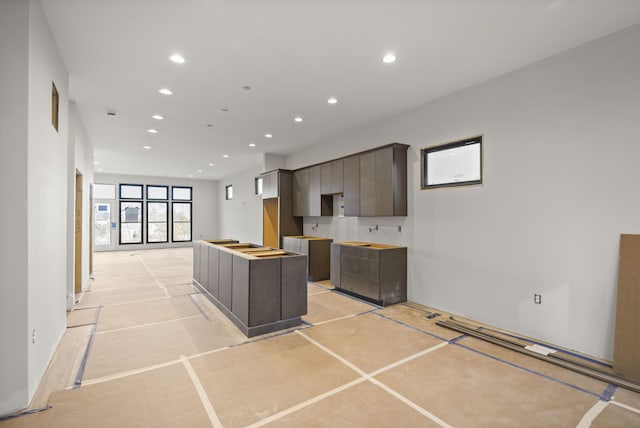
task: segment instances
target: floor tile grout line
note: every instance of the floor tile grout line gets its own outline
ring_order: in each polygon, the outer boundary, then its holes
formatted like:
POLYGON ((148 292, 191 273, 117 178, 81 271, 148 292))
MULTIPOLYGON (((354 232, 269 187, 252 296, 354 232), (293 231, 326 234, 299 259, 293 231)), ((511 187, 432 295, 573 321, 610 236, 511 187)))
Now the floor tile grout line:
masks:
POLYGON ((608 406, 609 402, 608 401, 598 400, 583 416, 575 428, 586 428, 590 427, 592 423, 604 409, 608 406))
POLYGON ((576 390, 596 397, 600 400, 600 394, 572 384, 529 368, 516 364, 470 347, 466 345, 455 342, 451 344, 466 350, 483 356, 501 363, 526 372, 533 375, 538 376, 550 381, 555 382, 576 390))
POLYGON ((326 290, 317 292, 309 293, 308 292, 307 296, 313 296, 322 294, 326 294, 332 292, 329 290, 326 290))
POLYGON ((630 411, 635 413, 640 414, 640 409, 617 401, 614 399, 613 398, 610 402, 610 404, 612 404, 630 411))
POLYGON ((161 285, 157 278, 155 274, 147 265, 143 259, 138 253, 137 255, 136 255, 138 259, 143 265, 148 272, 153 278, 157 286, 164 291, 166 297, 170 299, 171 296, 166 287, 166 286, 161 285))
POLYGON ((314 324, 311 325, 316 326, 317 326, 338 321, 355 317, 363 315, 369 313, 373 312, 375 310, 368 310, 366 311, 347 315, 328 320, 318 322, 314 324))
POLYGON ((123 331, 140 328, 148 327, 162 324, 166 323, 179 321, 199 317, 203 316, 200 314, 193 315, 166 320, 159 321, 155 322, 142 324, 114 329, 109 330, 105 330, 96 332, 96 334, 101 334, 99 335, 110 333, 118 332, 123 331))
POLYGON ((222 424, 210 401, 208 396, 197 374, 187 358, 183 355, 181 355, 180 360, 185 368, 193 384, 211 423, 214 428, 222 428, 222 424))
POLYGON ((436 345, 426 350, 421 351, 412 356, 406 358, 395 362, 378 370, 368 374, 352 363, 300 331, 295 332, 300 335, 308 341, 330 355, 337 359, 360 375, 364 379, 380 387, 399 400, 441 426, 450 428, 452 427, 445 422, 425 409, 408 399, 378 380, 373 378, 373 376, 398 366, 404 363, 441 348, 449 343, 446 342, 436 345))
POLYGON ((119 306, 137 303, 143 303, 161 300, 169 300, 175 298, 173 297, 169 297, 169 298, 162 296, 164 297, 157 297, 145 299, 136 300, 124 302, 109 304, 102 304, 99 306, 104 307, 108 307, 119 306))
POLYGON ((157 364, 150 366, 145 367, 126 371, 96 378, 89 379, 85 381, 83 381, 82 385, 83 387, 87 386, 111 381, 147 372, 177 364, 181 362, 179 359, 174 359, 166 362, 157 364))
POLYGON ((463 335, 450 340, 444 338, 424 330, 412 326, 401 321, 396 320, 388 316, 376 312, 372 312, 373 314, 397 323, 406 327, 430 336, 443 340, 467 350, 477 353, 486 357, 511 366, 529 373, 566 386, 588 394, 593 396, 600 397, 600 394, 572 384, 542 373, 514 363, 511 363, 505 360, 477 350, 469 347, 463 344, 457 343, 457 340, 461 339, 463 335))
POLYGON ((247 426, 246 428, 257 428, 280 419, 299 410, 301 410, 309 406, 346 390, 354 386, 367 381, 367 377, 360 377, 358 378, 319 395, 313 397, 307 400, 290 407, 254 423, 247 426))
POLYGON ((444 428, 452 428, 452 426, 447 423, 443 420, 425 409, 421 406, 415 403, 409 399, 378 380, 373 378, 369 378, 368 381, 381 388, 394 397, 405 404, 421 414, 439 425, 444 428))

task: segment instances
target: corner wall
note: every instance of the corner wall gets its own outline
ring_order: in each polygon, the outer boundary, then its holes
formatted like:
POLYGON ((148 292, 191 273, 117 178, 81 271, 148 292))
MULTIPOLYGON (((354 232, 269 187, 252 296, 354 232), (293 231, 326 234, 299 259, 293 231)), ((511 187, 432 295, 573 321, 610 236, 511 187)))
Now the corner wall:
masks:
POLYGON ((218 218, 218 227, 219 235, 212 238, 230 238, 245 242, 261 244, 263 239, 262 234, 262 195, 255 195, 255 178, 263 172, 260 167, 257 167, 218 181, 218 199, 219 203, 218 218), (233 185, 234 195, 233 200, 225 200, 225 189, 226 185, 233 185))
POLYGON ((11 58, 11 62, 2 60, 2 78, 0 82, 0 175, 0 193, 6 197, 5 213, 10 221, 0 221, 0 318, 0 415, 8 414, 28 405, 29 395, 27 384, 28 370, 27 343, 27 281, 28 275, 27 252, 27 115, 29 23, 29 5, 27 1, 10 0, 0 2, 0 58, 11 58))
POLYGON ((29 0, 28 144, 28 231, 27 235, 28 251, 28 325, 26 333, 28 338, 28 391, 31 398, 66 328, 66 252, 64 246, 66 241, 67 197, 68 92, 68 75, 39 0, 29 0), (52 81, 56 85, 59 95, 59 131, 55 130, 51 122, 51 105, 52 81))
POLYGON ((640 133, 640 55, 640 25, 636 26, 460 92, 442 98, 414 110, 314 146, 287 158, 287 168, 294 169, 392 142, 411 144, 408 155, 408 216, 404 218, 305 218, 304 233, 331 237, 337 240, 353 239, 377 242, 403 243, 409 247, 408 274, 410 300, 604 358, 612 359, 619 234, 640 232, 640 199, 638 195, 640 147, 637 140, 640 133), (484 133, 484 182, 482 186, 420 190, 420 148, 484 133), (533 304, 533 293, 542 294, 542 305, 533 304), (380 231, 370 233, 368 227, 379 223, 380 231), (309 227, 316 222, 320 224, 316 232, 309 227))

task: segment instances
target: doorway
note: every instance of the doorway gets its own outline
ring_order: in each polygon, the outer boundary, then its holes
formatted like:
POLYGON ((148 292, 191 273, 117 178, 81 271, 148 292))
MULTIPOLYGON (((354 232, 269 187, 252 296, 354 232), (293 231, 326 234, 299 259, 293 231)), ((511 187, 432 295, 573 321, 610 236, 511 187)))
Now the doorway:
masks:
POLYGON ((83 241, 82 232, 82 212, 83 190, 83 175, 76 169, 75 186, 75 262, 74 289, 76 293, 82 292, 82 239, 83 241))
POLYGON ((95 199, 93 205, 94 227, 94 251, 104 251, 115 250, 116 236, 116 223, 114 205, 114 200, 95 199))

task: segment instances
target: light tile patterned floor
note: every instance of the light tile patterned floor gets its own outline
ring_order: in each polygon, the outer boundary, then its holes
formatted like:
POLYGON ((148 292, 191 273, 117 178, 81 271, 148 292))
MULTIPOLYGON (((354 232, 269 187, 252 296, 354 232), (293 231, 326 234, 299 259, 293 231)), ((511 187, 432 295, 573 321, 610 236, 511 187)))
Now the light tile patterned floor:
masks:
POLYGON ((308 285, 309 312, 299 328, 249 340, 191 285, 191 248, 95 254, 95 280, 78 307, 86 313, 71 314, 67 336, 92 324, 93 336, 83 372, 79 363, 87 348, 72 349, 78 356, 69 358, 70 349, 59 349, 50 369, 57 390, 48 397, 49 410, 0 423, 1 427, 107 427, 111 426, 202 427, 278 426, 283 427, 411 427, 425 426, 494 427, 640 427, 640 394, 621 389, 435 325, 436 319, 426 319, 429 309, 411 303, 382 308, 337 293, 324 282, 308 285), (67 364, 82 375, 71 376, 61 365, 67 364))

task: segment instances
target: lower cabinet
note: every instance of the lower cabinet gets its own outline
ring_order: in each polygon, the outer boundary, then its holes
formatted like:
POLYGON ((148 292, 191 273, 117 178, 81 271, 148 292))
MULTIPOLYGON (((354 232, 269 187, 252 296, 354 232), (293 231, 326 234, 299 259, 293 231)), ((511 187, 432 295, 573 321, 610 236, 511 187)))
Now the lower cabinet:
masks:
POLYGON ((307 236, 285 236, 283 239, 283 250, 290 251, 306 255, 308 259, 307 262, 307 278, 312 281, 319 281, 329 279, 330 275, 330 255, 332 239, 319 237, 307 236))
POLYGON ((331 281, 337 291, 341 291, 364 299, 380 305, 385 306, 406 301, 407 297, 407 248, 392 245, 358 242, 332 243, 331 252, 332 250, 331 281))
POLYGON ((194 282, 204 293, 246 336, 250 337, 300 325, 302 315, 307 313, 306 256, 273 248, 252 244, 230 243, 214 244, 204 241, 197 241, 193 247, 199 247, 200 251, 194 251, 194 264, 199 266, 198 275, 194 270, 194 282), (207 274, 203 275, 203 267, 206 263, 207 274))

